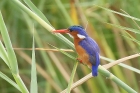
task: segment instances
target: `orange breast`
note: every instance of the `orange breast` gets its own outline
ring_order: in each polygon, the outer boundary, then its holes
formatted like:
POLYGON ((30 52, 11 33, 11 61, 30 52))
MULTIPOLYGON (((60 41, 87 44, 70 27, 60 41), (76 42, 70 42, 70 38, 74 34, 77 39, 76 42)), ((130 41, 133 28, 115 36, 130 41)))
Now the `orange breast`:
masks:
POLYGON ((78 59, 82 60, 83 64, 89 65, 87 66, 91 68, 92 65, 89 61, 89 56, 83 48, 79 45, 80 39, 78 39, 74 38, 74 42, 75 48, 78 54, 78 59))
POLYGON ((85 64, 86 64, 90 69, 92 65, 89 61, 89 56, 86 52, 79 44, 79 42, 82 40, 77 36, 78 32, 74 31, 69 33, 74 37, 74 42, 75 48, 78 54, 78 59, 82 60, 82 63, 85 64))

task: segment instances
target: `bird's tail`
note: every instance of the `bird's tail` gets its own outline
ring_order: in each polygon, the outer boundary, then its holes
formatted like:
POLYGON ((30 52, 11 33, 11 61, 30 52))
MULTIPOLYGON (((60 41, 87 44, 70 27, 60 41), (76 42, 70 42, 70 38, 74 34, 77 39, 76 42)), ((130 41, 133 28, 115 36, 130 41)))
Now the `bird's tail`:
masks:
POLYGON ((94 65, 92 65, 92 76, 94 76, 94 77, 98 75, 98 66, 94 65))
POLYGON ((96 55, 96 64, 94 65, 92 65, 92 76, 94 76, 94 77, 98 75, 98 67, 100 63, 99 55, 96 55))

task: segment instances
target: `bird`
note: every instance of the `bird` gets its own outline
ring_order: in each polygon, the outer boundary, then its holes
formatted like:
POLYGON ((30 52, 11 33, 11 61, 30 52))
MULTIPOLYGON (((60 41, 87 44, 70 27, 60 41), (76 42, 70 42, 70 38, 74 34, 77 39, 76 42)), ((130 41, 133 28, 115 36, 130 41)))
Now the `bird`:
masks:
POLYGON ((72 38, 73 36, 75 49, 78 55, 78 56, 77 60, 81 63, 87 65, 90 69, 91 67, 92 72, 92 76, 96 77, 98 74, 98 67, 100 63, 99 53, 100 51, 98 44, 90 37, 89 36, 86 32, 86 30, 81 26, 77 25, 73 25, 66 29, 55 30, 52 32, 57 33, 65 34, 65 33, 69 34, 72 38))

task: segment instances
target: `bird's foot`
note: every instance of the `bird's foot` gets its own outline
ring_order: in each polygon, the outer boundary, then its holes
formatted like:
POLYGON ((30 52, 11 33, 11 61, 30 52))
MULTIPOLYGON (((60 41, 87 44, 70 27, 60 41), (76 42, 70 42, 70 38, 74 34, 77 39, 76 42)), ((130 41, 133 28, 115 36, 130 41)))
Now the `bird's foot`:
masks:
POLYGON ((78 58, 76 60, 81 63, 83 64, 82 60, 78 58))

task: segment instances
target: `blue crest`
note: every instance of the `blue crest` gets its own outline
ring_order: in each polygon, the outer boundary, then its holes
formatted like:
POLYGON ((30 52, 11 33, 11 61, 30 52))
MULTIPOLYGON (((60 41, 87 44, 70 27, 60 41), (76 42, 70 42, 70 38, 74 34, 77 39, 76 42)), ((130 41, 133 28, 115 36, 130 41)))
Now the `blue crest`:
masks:
POLYGON ((86 36, 84 37, 88 37, 88 36, 84 28, 81 26, 73 25, 75 26, 70 26, 68 29, 72 32, 73 31, 77 31, 79 35, 80 34, 86 36))

